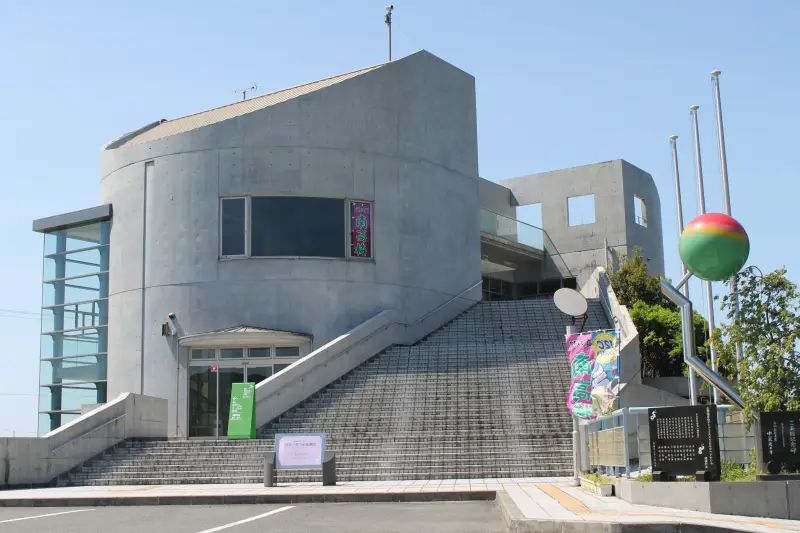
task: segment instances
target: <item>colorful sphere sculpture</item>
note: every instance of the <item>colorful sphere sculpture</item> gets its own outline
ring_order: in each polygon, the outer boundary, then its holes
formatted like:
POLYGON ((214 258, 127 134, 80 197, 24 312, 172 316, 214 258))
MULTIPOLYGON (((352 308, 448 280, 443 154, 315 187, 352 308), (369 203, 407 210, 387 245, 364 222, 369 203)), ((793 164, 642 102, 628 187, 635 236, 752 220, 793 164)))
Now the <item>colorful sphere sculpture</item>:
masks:
POLYGON ((738 272, 745 264, 749 255, 750 245, 748 236, 743 227, 732 217, 719 213, 707 213, 697 217, 686 226, 679 240, 679 251, 682 261, 691 272, 700 279, 712 281, 720 281, 728 279, 738 272))

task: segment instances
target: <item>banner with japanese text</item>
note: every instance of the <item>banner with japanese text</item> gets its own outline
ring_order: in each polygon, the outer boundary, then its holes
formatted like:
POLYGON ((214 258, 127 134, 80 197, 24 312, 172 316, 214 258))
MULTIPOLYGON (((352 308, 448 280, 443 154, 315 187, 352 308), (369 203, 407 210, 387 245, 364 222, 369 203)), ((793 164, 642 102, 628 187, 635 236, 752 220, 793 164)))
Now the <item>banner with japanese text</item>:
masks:
POLYGON ((567 336, 566 343, 571 377, 571 381, 567 403, 569 411, 576 417, 589 419, 611 413, 616 408, 619 379, 619 336, 617 331, 610 330, 580 333, 567 336))
POLYGON ((350 253, 351 257, 360 258, 371 258, 371 204, 364 202, 351 202, 350 241, 350 253))
POLYGON ((607 415, 617 409, 620 371, 620 357, 619 332, 614 330, 592 332, 592 348, 594 356, 594 362, 592 372, 592 409, 594 416, 600 416, 607 415))
POLYGON ((229 419, 227 435, 228 440, 233 440, 256 439, 255 400, 255 383, 232 383, 229 419))
POLYGON ((571 377, 567 406, 570 412, 575 416, 581 418, 592 418, 591 379, 591 373, 594 361, 594 354, 592 346, 592 333, 580 333, 567 336, 567 348, 571 377))

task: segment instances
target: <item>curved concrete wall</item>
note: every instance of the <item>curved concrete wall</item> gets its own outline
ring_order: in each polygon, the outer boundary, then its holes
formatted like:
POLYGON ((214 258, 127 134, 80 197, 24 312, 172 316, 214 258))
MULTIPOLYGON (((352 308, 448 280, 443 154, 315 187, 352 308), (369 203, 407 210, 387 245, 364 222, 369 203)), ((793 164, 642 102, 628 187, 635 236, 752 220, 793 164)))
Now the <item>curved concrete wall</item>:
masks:
POLYGON ((172 435, 185 435, 186 354, 180 351, 174 338, 162 337, 160 326, 170 312, 176 313, 180 336, 241 325, 312 334, 316 348, 387 308, 400 311, 400 320, 412 321, 480 280, 479 207, 474 78, 424 51, 323 89, 252 113, 159 140, 104 150, 101 159, 101 198, 114 209, 111 237, 108 383, 110 398, 127 391, 169 399, 172 435), (353 198, 374 201, 374 263, 334 259, 218 259, 219 197, 228 195, 287 195, 353 198))

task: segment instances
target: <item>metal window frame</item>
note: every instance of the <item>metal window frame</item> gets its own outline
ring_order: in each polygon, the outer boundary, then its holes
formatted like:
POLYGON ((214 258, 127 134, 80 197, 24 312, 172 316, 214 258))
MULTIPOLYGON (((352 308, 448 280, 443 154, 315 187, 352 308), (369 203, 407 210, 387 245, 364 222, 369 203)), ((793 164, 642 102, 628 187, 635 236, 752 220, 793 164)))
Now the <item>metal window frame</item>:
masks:
POLYGON ((219 246, 218 250, 219 258, 224 259, 242 259, 250 257, 250 196, 222 196, 219 202, 219 223, 218 227, 219 237, 219 246), (227 255, 223 254, 223 242, 224 202, 230 200, 244 200, 244 232, 243 236, 244 241, 243 254, 227 255))

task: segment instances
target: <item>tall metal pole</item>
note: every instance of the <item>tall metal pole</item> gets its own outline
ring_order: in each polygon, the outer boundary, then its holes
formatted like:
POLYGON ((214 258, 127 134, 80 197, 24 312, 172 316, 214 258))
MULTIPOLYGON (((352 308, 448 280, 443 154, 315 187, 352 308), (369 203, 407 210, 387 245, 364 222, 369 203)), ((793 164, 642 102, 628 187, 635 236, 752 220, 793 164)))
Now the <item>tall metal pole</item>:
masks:
MULTIPOLYGON (((677 148, 677 135, 670 136, 670 142, 672 154, 673 171, 677 212, 677 220, 678 238, 682 234, 683 228, 683 221, 682 204, 678 163, 677 148)), ((688 371, 688 375, 690 399, 690 404, 695 406, 697 397, 696 390, 696 378, 694 370, 690 367, 688 371)), ((681 289, 685 297, 689 300, 689 290, 688 283, 685 283, 681 289)), ((681 262, 682 279, 687 276, 688 271, 684 263, 681 262)), ((689 349, 685 345, 684 350, 689 349)))
POLYGON ((393 5, 391 5, 386 7, 385 23, 386 23, 388 30, 388 59, 391 63, 392 59, 392 17, 393 5))
MULTIPOLYGON (((727 162, 722 115, 722 108, 719 81, 721 71, 716 70, 711 73, 712 86, 714 91, 718 138, 720 159, 724 209, 725 214, 731 216, 731 206, 729 186, 727 166, 727 162)), ((739 310, 738 283, 737 276, 733 275, 730 281, 730 294, 734 304, 734 320, 738 322, 739 310)), ((736 348, 737 378, 739 363, 743 355, 741 343, 737 343, 736 348)))
MULTIPOLYGON (((706 210, 702 164, 700 144, 698 113, 699 106, 695 105, 690 106, 690 115, 692 119, 698 186, 699 210, 700 215, 706 214, 706 210)), ((715 327, 712 283, 706 280, 704 282, 708 312, 709 332, 709 337, 712 337, 715 327)), ((712 370, 716 371, 716 355, 713 343, 710 343, 709 348, 711 366, 712 370)), ((711 384, 713 391, 713 403, 718 404, 718 389, 711 384)))

